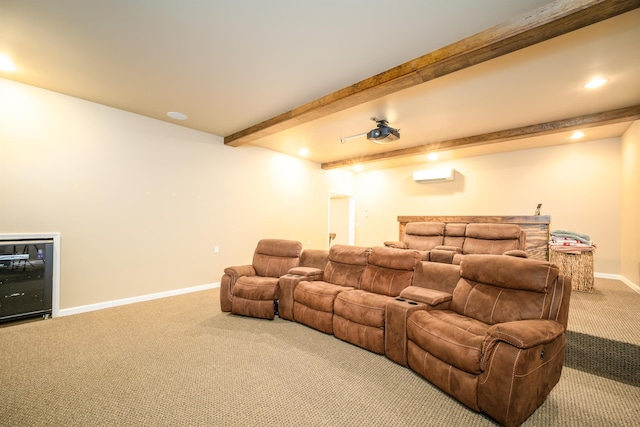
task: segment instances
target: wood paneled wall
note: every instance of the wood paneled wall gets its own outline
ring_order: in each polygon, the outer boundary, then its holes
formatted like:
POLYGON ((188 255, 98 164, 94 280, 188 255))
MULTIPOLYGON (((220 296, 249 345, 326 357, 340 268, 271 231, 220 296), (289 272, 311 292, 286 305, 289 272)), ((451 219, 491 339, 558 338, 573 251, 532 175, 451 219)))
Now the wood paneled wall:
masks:
POLYGON ((398 216, 399 228, 399 240, 403 240, 405 226, 409 222, 433 222, 456 223, 514 223, 519 225, 526 233, 526 250, 529 254, 530 258, 548 261, 549 259, 548 243, 550 238, 550 215, 541 216, 541 215, 536 216, 398 216))

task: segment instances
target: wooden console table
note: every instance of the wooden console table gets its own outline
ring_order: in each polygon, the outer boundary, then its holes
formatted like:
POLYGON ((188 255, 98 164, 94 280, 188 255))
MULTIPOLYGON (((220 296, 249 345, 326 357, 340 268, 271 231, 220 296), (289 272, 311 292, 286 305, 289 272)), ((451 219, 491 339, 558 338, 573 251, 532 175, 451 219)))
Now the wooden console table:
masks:
POLYGON ((549 257, 548 243, 550 238, 550 215, 537 215, 535 216, 398 216, 399 228, 399 241, 403 240, 405 226, 409 222, 433 222, 456 223, 514 223, 519 225, 526 233, 526 250, 529 254, 530 258, 548 261, 549 257))

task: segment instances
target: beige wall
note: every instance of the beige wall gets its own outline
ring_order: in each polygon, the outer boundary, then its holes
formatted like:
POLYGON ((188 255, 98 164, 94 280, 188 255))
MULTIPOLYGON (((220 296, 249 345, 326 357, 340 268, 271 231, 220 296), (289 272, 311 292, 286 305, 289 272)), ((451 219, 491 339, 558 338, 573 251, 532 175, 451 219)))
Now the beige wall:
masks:
POLYGON ((532 215, 537 203, 543 203, 542 213, 552 215, 552 228, 563 228, 590 234, 598 244, 595 272, 624 275, 638 285, 639 264, 638 201, 640 126, 637 122, 621 139, 612 139, 422 165, 354 174, 340 170, 322 171, 319 165, 255 147, 230 148, 223 145, 222 138, 44 90, 0 79, 0 233, 58 232, 62 235, 60 309, 69 308, 218 282, 225 266, 248 263, 257 239, 268 237, 299 239, 307 248, 327 248, 328 193, 356 195, 356 245, 373 246, 398 238, 397 215, 532 215), (454 183, 418 184, 412 181, 412 171, 434 166, 451 166, 457 170, 454 183), (220 246, 219 254, 213 254, 213 246, 220 246))
POLYGON ((225 267, 250 262, 257 239, 271 237, 297 239, 307 247, 327 248, 328 195, 330 191, 350 194, 354 193, 354 175, 345 171, 324 171, 316 164, 255 147, 230 148, 223 145, 222 138, 44 90, 0 79, 0 233, 61 232, 60 309, 68 308, 218 282, 225 267), (214 255, 213 246, 219 246, 220 252, 214 255))
POLYGON ((621 144, 618 138, 476 157, 429 164, 359 173, 357 179, 357 212, 356 245, 379 245, 386 240, 398 240, 397 216, 410 215, 533 215, 537 203, 542 203, 542 215, 551 215, 551 229, 566 229, 590 235, 598 246, 595 258, 595 272, 609 274, 620 274, 620 180, 621 144), (434 167, 453 167, 456 171, 455 181, 440 183, 415 183, 412 178, 413 171, 428 169, 434 167), (368 218, 364 218, 364 210, 368 210, 368 218))
POLYGON ((640 159, 640 121, 636 121, 622 137, 622 166, 621 170, 622 190, 622 202, 621 225, 621 274, 628 280, 640 288, 640 159))

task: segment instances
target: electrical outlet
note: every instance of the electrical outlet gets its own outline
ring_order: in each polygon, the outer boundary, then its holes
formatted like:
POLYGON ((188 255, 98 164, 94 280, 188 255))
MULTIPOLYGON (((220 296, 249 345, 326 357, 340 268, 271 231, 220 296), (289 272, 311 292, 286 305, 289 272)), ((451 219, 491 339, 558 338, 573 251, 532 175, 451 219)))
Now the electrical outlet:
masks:
POLYGON ((215 254, 219 253, 219 248, 218 246, 214 246, 214 253, 217 253, 215 254))

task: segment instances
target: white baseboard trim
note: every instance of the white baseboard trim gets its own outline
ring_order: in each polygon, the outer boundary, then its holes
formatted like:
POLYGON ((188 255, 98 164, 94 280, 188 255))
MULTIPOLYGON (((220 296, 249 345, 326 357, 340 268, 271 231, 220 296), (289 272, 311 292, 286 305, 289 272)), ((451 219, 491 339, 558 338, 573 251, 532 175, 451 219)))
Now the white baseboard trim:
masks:
POLYGON ((599 278, 617 280, 622 280, 623 276, 617 274, 601 273, 595 272, 594 275, 595 278, 599 278))
POLYGON ((594 277, 599 278, 618 280, 622 282, 634 291, 640 294, 640 286, 637 285, 632 282, 625 277, 621 275, 616 274, 596 273, 594 273, 594 277))
POLYGON ((150 294, 116 300, 65 309, 60 309, 55 317, 59 317, 77 314, 114 307, 168 297, 206 290, 220 287, 220 282, 208 284, 197 286, 150 294))
POLYGON ((640 294, 640 287, 623 276, 622 277, 620 280, 628 286, 633 290, 639 294, 640 294))

